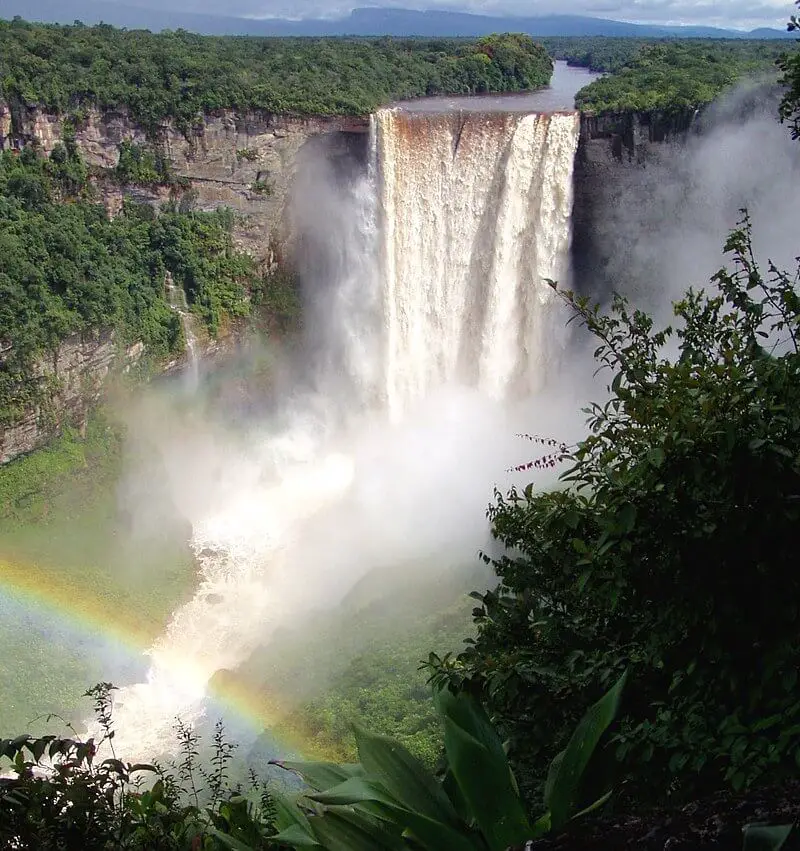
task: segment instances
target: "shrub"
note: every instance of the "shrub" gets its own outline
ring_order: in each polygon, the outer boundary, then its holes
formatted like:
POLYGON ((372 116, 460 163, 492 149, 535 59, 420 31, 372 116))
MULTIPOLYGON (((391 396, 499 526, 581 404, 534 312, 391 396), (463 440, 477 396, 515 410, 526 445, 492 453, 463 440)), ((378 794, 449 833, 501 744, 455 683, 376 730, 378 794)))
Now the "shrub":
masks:
POLYGON ((102 737, 98 740, 79 740, 48 735, 35 739, 28 736, 0 740, 0 757, 10 761, 10 773, 0 780, 0 837, 3 847, 47 851, 68 848, 102 851, 112 847, 148 851, 184 851, 246 848, 255 851, 273 847, 275 807, 271 793, 253 777, 248 791, 229 783, 228 769, 234 746, 226 741, 221 723, 216 726, 209 769, 204 769, 197 760, 198 735, 178 722, 177 730, 181 747, 180 761, 170 768, 141 763, 135 765, 117 758, 113 749, 112 684, 100 683, 85 694, 93 699, 102 737), (103 760, 99 755, 105 751, 111 754, 103 760))
POLYGON ((680 327, 654 332, 652 319, 617 297, 608 316, 568 293, 561 293, 598 343, 596 359, 612 372, 609 401, 589 408, 589 436, 562 456, 568 466, 559 491, 498 493, 490 512, 495 537, 508 549, 494 564, 501 585, 479 598, 477 641, 456 659, 435 666, 458 686, 479 689, 511 739, 511 758, 528 788, 541 787, 541 759, 561 748, 576 717, 626 667, 631 679, 615 748, 637 800, 659 800, 667 791, 683 798, 727 783, 737 788, 780 774, 800 760, 800 693, 798 683, 800 589, 795 540, 800 511, 800 370, 797 333, 800 305, 792 276, 771 266, 763 273, 752 253, 750 223, 746 217, 726 243, 735 267, 715 274, 711 291, 690 292, 674 306, 680 327), (672 337, 678 346, 675 356, 666 348, 672 337))

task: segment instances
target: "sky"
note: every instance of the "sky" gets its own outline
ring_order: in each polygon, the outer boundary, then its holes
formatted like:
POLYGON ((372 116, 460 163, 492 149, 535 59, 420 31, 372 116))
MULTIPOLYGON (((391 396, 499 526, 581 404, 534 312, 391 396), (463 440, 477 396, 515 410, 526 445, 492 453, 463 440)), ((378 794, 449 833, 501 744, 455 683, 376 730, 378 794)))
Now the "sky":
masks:
POLYGON ((105 0, 110 3, 116 2, 155 8, 252 17, 342 17, 355 6, 391 6, 407 8, 440 8, 488 14, 509 14, 531 16, 546 14, 574 14, 653 24, 699 24, 744 29, 765 26, 783 28, 794 8, 791 0, 429 0, 291 0, 227 0, 222 6, 218 0, 105 0))

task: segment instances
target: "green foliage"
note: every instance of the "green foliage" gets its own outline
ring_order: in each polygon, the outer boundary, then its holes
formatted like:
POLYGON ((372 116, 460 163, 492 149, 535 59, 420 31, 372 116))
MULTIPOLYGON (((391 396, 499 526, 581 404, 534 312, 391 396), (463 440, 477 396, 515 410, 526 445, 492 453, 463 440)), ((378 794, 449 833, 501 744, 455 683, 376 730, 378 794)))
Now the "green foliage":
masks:
POLYGON ((800 696, 797 673, 800 644, 796 626, 800 600, 794 540, 800 512, 800 359, 797 334, 800 312, 794 277, 771 266, 762 272, 753 255, 747 217, 725 245, 733 257, 734 271, 720 270, 710 291, 690 292, 675 307, 679 329, 655 332, 651 318, 617 298, 609 316, 564 292, 577 317, 598 340, 596 360, 612 372, 609 401, 589 408, 589 436, 562 455, 568 466, 559 491, 537 493, 530 487, 498 495, 490 513, 494 534, 508 552, 494 563, 501 585, 479 598, 477 642, 439 670, 462 687, 480 691, 510 739, 512 760, 525 787, 542 788, 541 760, 561 748, 588 698, 606 688, 626 667, 631 671, 624 716, 613 743, 636 800, 655 801, 670 793, 682 798, 727 784, 736 788, 779 776, 800 761, 800 696))
POLYGON ((143 851, 187 851, 246 848, 256 851, 275 847, 270 838, 275 834, 276 804, 269 790, 253 776, 248 791, 229 784, 228 769, 234 746, 227 742, 221 724, 216 725, 209 769, 203 769, 198 760, 198 736, 178 723, 178 733, 182 748, 180 762, 168 768, 147 764, 132 764, 117 758, 113 748, 112 684, 102 682, 85 694, 92 698, 102 735, 98 741, 62 738, 50 734, 36 739, 26 735, 0 741, 0 758, 7 761, 10 775, 0 780, 0 839, 5 847, 43 851, 72 848, 100 851, 111 849, 139 849, 143 851), (111 755, 100 760, 103 751, 111 755))
POLYGON ((360 763, 340 766, 322 763, 276 763, 300 774, 315 793, 306 795, 309 806, 300 797, 295 812, 278 825, 283 828, 275 840, 297 848, 318 846, 333 851, 416 848, 431 851, 502 851, 553 830, 561 830, 570 818, 578 816, 576 792, 591 754, 616 714, 622 679, 585 717, 564 752, 551 766, 552 782, 547 811, 533 826, 529 821, 501 740, 480 704, 465 693, 455 695, 446 688, 438 692, 435 701, 445 729, 446 770, 441 782, 396 740, 355 728, 360 763))
POLYGON ((419 662, 434 646, 442 653, 463 648, 463 637, 470 628, 470 602, 465 592, 474 579, 466 569, 448 577, 445 568, 435 572, 427 565, 405 566, 390 579, 380 572, 370 580, 378 599, 367 603, 370 578, 335 610, 322 614, 294 631, 276 634, 269 646, 256 655, 241 674, 256 687, 281 696, 284 713, 276 733, 278 739, 302 741, 308 754, 347 762, 357 758, 353 724, 393 737, 431 770, 439 760, 443 744, 442 726, 419 662))
POLYGON ((261 278, 251 284, 251 303, 254 311, 262 312, 271 324, 283 333, 298 327, 301 321, 301 299, 299 283, 296 276, 284 264, 264 273, 261 278))
POLYGON ((667 112, 702 107, 710 102, 742 78, 776 73, 776 65, 787 50, 786 43, 763 40, 652 40, 582 38, 578 39, 548 39, 545 44, 557 58, 607 74, 579 91, 576 96, 576 108, 593 113, 658 110, 667 112))
POLYGON ((278 113, 327 114, 366 114, 390 100, 430 94, 517 90, 545 85, 552 74, 552 63, 545 50, 525 35, 490 36, 479 41, 402 39, 317 39, 210 37, 179 31, 159 34, 115 29, 104 24, 96 27, 29 24, 18 19, 0 23, 0 97, 15 105, 39 105, 62 115, 89 103, 104 109, 123 107, 155 135, 161 123, 170 118, 187 131, 204 112, 222 109, 261 109, 278 113))
POLYGON ((658 39, 643 39, 630 37, 549 37, 542 40, 543 44, 554 59, 567 62, 573 66, 585 68, 595 72, 614 73, 627 66, 644 47, 660 43, 658 39))
MULTIPOLYGON (((33 406, 43 404, 54 389, 31 369, 34 361, 72 335, 114 329, 122 343, 145 342, 147 357, 155 362, 182 348, 183 336, 179 318, 164 299, 164 275, 168 270, 187 293, 188 302, 214 335, 226 318, 245 315, 249 310, 248 285, 255 276, 251 259, 234 250, 231 234, 233 219, 229 212, 181 214, 173 205, 157 215, 150 207, 126 203, 121 214, 110 220, 102 206, 91 202, 87 172, 75 147, 58 145, 48 159, 32 148, 0 154, 0 249, 3 255, 0 288, 0 427, 12 424, 33 406)), ((122 171, 143 181, 152 165, 135 145, 123 145, 122 171)))
MULTIPOLYGON (((781 58, 779 65, 783 75, 781 81, 787 88, 781 106, 781 119, 790 121, 794 138, 800 138, 800 54, 795 52, 781 58)), ((800 20, 796 15, 792 15, 788 24, 789 31, 800 31, 800 20)))
POLYGON ((124 139, 119 148, 119 160, 114 172, 115 178, 124 185, 132 184, 139 185, 167 185, 174 182, 174 176, 172 172, 169 159, 160 149, 142 145, 124 139))
POLYGON ((439 758, 442 742, 441 728, 423 674, 419 672, 417 659, 424 653, 428 645, 408 641, 398 644, 391 642, 356 657, 343 672, 331 681, 322 694, 301 705, 291 715, 291 721, 302 728, 305 736, 310 736, 322 750, 340 753, 348 759, 355 755, 355 745, 352 735, 352 722, 357 722, 379 732, 392 735, 429 767, 433 767, 439 758))
POLYGON ((23 597, 19 606, 13 589, 18 585, 45 590, 49 599, 63 601, 70 612, 85 614, 88 622, 112 623, 132 640, 146 647, 161 633, 176 605, 192 590, 197 571, 187 541, 187 527, 172 506, 161 506, 161 528, 144 536, 134 533, 125 512, 120 510, 118 487, 125 461, 148 474, 148 482, 153 483, 153 456, 124 442, 125 432, 97 409, 91 415, 83 435, 71 429, 44 448, 0 467, 0 582, 5 587, 0 604, 0 644, 5 649, 0 660, 0 705, 6 730, 30 729, 31 715, 50 712, 70 714, 81 705, 82 685, 107 675, 108 654, 98 649, 96 631, 74 630, 72 617, 63 618, 23 597), (36 626, 47 622, 46 631, 36 626))
POLYGON ((164 208, 154 223, 154 235, 165 268, 170 271, 175 282, 185 291, 190 308, 200 317, 212 335, 216 335, 226 318, 242 317, 249 313, 249 288, 255 280, 255 266, 252 258, 235 250, 232 240, 233 216, 231 211, 223 209, 210 213, 181 214, 175 206, 164 208))
POLYGON ((265 196, 270 196, 274 191, 274 185, 271 180, 264 178, 259 178, 251 184, 250 189, 254 193, 265 196))

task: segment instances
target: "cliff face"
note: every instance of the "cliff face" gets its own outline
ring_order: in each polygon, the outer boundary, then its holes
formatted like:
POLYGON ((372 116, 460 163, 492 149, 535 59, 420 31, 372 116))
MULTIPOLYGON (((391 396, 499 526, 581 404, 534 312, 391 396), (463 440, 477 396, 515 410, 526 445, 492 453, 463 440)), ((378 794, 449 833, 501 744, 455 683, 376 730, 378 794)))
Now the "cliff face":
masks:
POLYGON ((98 332, 92 335, 68 338, 57 350, 40 359, 35 368, 36 375, 50 385, 53 390, 47 405, 31 410, 16 424, 0 431, 0 464, 5 463, 44 444, 67 424, 84 427, 89 407, 100 398, 106 378, 115 365, 127 371, 142 356, 143 346, 139 343, 120 351, 112 332, 98 332))
MULTIPOLYGON (((226 206, 238 212, 234 236, 238 246, 260 260, 269 260, 269 244, 283 244, 288 238, 284 224, 284 210, 300 150, 309 140, 322 134, 365 132, 367 123, 359 119, 316 117, 306 118, 260 113, 241 114, 226 110, 209 115, 185 133, 168 123, 158 129, 158 144, 168 156, 175 175, 187 181, 189 197, 195 209, 207 211, 226 206)), ((118 165, 120 144, 126 140, 141 144, 148 144, 148 134, 123 111, 102 112, 89 108, 76 130, 76 141, 87 163, 99 169, 109 169, 118 165)), ((63 120, 42 111, 0 104, 0 149, 28 144, 36 140, 48 154, 63 137, 63 120)), ((188 192, 166 188, 119 187, 108 181, 100 181, 99 188, 111 213, 119 209, 124 195, 155 204, 168 199, 171 193, 179 196, 188 192)))
MULTIPOLYGON (((229 110, 210 114, 185 134, 169 123, 159 128, 156 144, 168 155, 173 173, 179 180, 175 187, 122 186, 101 174, 103 169, 113 169, 119 161, 120 144, 125 140, 149 145, 148 134, 123 111, 102 112, 90 108, 76 128, 75 138, 85 161, 97 172, 96 187, 111 216, 118 212, 125 197, 156 205, 172 198, 197 210, 208 211, 223 207, 235 210, 234 243, 266 267, 276 263, 275 249, 283 255, 290 240, 285 213, 290 189, 304 145, 322 136, 353 138, 364 133, 369 125, 361 119, 301 118, 260 113, 239 114, 229 110)), ((127 368, 143 353, 141 344, 121 351, 112 334, 97 333, 93 336, 66 340, 58 351, 41 358, 35 370, 55 389, 46 408, 33 410, 12 427, 0 431, 0 464, 44 444, 67 422, 83 425, 90 406, 99 398, 110 371, 127 368)), ((47 154, 63 139, 63 119, 40 110, 0 103, 0 150, 37 143, 47 154)), ((209 355, 230 349, 231 339, 204 341, 204 353, 209 355)), ((165 372, 182 368, 183 357, 164 365, 165 372)))
POLYGON ((599 116, 583 115, 574 173, 574 193, 572 265, 575 289, 596 299, 605 297, 613 290, 624 291, 626 282, 620 279, 623 265, 614 261, 619 248, 618 237, 626 219, 637 214, 634 199, 642 195, 643 173, 648 172, 651 180, 670 157, 678 156, 688 137, 698 131, 700 112, 694 109, 675 114, 649 113, 631 113, 599 116))

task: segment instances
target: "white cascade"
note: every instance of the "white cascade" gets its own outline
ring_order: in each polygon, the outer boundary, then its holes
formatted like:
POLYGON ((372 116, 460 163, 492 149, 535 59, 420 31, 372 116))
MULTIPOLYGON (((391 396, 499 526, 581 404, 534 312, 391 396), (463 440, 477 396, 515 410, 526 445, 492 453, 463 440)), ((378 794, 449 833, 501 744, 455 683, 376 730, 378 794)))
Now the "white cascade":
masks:
POLYGON ((169 305, 179 316, 186 343, 187 359, 187 385, 189 390, 193 391, 197 388, 199 381, 199 361, 197 337, 194 331, 194 321, 189 311, 186 295, 182 287, 176 285, 170 271, 165 274, 165 287, 169 305))
POLYGON ((580 121, 576 113, 536 114, 500 113, 411 113, 396 109, 381 111, 376 115, 383 227, 383 251, 386 357, 385 364, 386 398, 391 415, 399 416, 410 401, 421 397, 438 384, 452 380, 476 385, 495 398, 534 391, 541 381, 547 350, 542 337, 551 319, 545 307, 553 297, 544 279, 563 279, 571 233, 572 175, 580 121))
MULTIPOLYGON (((425 460, 427 433, 409 432, 405 437, 419 457, 385 448, 398 440, 394 427, 409 408, 447 383, 466 385, 493 399, 519 398, 536 390, 546 370, 551 293, 543 279, 564 277, 570 236, 573 161, 579 131, 577 114, 416 114, 384 109, 373 116, 368 173, 340 197, 334 222, 320 196, 312 195, 307 217, 331 240, 332 276, 319 290, 326 327, 320 336, 327 353, 315 390, 287 401, 284 429, 236 453, 217 456, 206 479, 190 446, 176 467, 195 476, 183 490, 199 498, 184 509, 193 525, 192 545, 200 565, 199 586, 193 598, 175 611, 165 633, 150 650, 151 666, 147 681, 121 689, 116 702, 117 751, 133 757, 151 758, 175 745, 172 726, 177 715, 189 723, 201 716, 208 682, 218 669, 236 669, 279 623, 307 605, 315 587, 346 589, 359 575, 326 538, 316 550, 303 549, 311 521, 327 505, 358 511, 358 493, 372 519, 352 541, 378 540, 376 525, 391 548, 403 546, 410 536, 383 504, 395 501, 398 515, 413 510, 424 477, 449 450, 458 455, 451 424, 433 418, 449 447, 425 460), (359 471, 359 450, 376 444, 380 448, 359 471), (397 494, 402 476, 409 493, 397 494), (333 434, 345 422, 348 434, 333 434), (214 494, 205 504, 198 495, 214 494)), ((476 528, 485 505, 480 479, 476 528)), ((295 211, 294 227, 302 230, 304 214, 295 211)), ((188 323, 184 326, 191 355, 194 340, 188 323)), ((466 495, 459 493, 443 499, 453 505, 466 495)), ((185 303, 172 304, 186 320, 185 303)))

